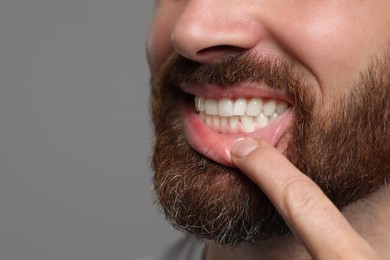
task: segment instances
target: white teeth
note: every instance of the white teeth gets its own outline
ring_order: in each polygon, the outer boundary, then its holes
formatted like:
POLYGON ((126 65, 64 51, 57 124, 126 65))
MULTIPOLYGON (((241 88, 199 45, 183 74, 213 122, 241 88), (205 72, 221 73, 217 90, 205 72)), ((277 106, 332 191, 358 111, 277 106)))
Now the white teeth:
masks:
POLYGON ((270 118, 270 122, 274 121, 275 120, 279 117, 279 115, 276 111, 272 116, 268 117, 270 118))
POLYGON ((266 102, 265 103, 263 106, 263 113, 268 116, 272 116, 275 112, 276 106, 276 101, 272 99, 271 99, 266 102))
POLYGON ((199 99, 201 99, 197 96, 195 96, 195 108, 197 112, 201 112, 199 109, 199 99))
POLYGON ((241 98, 238 98, 234 103, 234 115, 245 115, 247 108, 247 103, 245 99, 241 98))
POLYGON ((232 130, 236 130, 238 126, 239 121, 239 117, 237 116, 231 116, 233 117, 229 117, 229 124, 232 130))
POLYGON ((209 115, 218 115, 218 101, 214 99, 207 99, 205 103, 205 113, 209 115))
POLYGON ((229 124, 229 117, 220 117, 220 123, 221 127, 225 129, 229 124))
POLYGON ((196 106, 196 110, 199 112, 204 112, 205 110, 205 104, 206 100, 205 98, 196 96, 195 99, 196 106))
POLYGON ((281 102, 277 102, 276 107, 276 112, 279 114, 281 114, 286 111, 288 107, 288 103, 283 101, 279 101, 281 102))
POLYGON ((241 123, 245 131, 250 132, 254 130, 254 121, 252 116, 242 116, 240 117, 241 123))
POLYGON ((206 125, 211 126, 212 124, 212 116, 208 115, 205 115, 205 119, 204 120, 206 124, 206 125))
POLYGON ((219 116, 224 117, 232 116, 234 115, 233 110, 233 101, 230 99, 223 99, 218 102, 218 112, 219 116))
POLYGON ((246 114, 250 116, 256 116, 260 114, 262 110, 262 103, 261 99, 257 98, 254 98, 250 100, 247 105, 246 114))
POLYGON ((225 98, 220 100, 209 98, 195 96, 195 109, 199 114, 199 118, 209 126, 217 129, 217 131, 234 133, 240 129, 249 132, 253 131, 257 128, 263 128, 269 125, 273 121, 275 120, 289 108, 289 104, 284 101, 272 99, 267 100, 263 100, 260 98, 250 98, 252 99, 239 98, 235 100, 229 98, 225 98))
POLYGON ((212 116, 212 120, 213 124, 215 127, 219 127, 220 125, 220 117, 216 116, 212 116))
POLYGON ((262 113, 260 115, 256 117, 256 122, 259 127, 262 128, 266 127, 269 123, 269 118, 262 113))

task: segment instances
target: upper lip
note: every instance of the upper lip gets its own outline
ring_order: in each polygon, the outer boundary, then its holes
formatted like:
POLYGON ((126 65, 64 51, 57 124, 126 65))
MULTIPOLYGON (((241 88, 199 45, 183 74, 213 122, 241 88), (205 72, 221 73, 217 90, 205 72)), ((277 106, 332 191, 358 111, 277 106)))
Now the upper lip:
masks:
POLYGON ((265 99, 275 99, 282 100, 292 105, 295 103, 293 98, 285 92, 274 90, 267 86, 261 84, 245 83, 237 83, 237 84, 225 86, 217 85, 208 85, 204 86, 192 85, 183 85, 179 87, 186 93, 197 96, 202 96, 202 97, 218 99, 227 98, 248 98, 257 97, 265 99))

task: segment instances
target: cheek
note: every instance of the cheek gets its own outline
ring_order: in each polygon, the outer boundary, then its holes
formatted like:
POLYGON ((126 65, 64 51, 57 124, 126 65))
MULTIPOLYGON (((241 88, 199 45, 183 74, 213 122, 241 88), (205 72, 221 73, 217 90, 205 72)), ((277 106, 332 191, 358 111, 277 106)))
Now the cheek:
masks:
POLYGON ((320 95, 319 99, 322 99, 322 104, 328 104, 332 106, 331 101, 336 97, 349 92, 352 85, 360 77, 360 72, 364 70, 371 61, 372 57, 383 47, 383 40, 381 35, 375 27, 376 21, 379 25, 381 21, 377 21, 371 16, 362 12, 358 14, 354 13, 345 13, 334 11, 330 12, 318 13, 314 12, 304 20, 297 24, 295 30, 295 37, 291 36, 292 41, 290 41, 292 47, 296 52, 297 56, 312 73, 315 77, 320 89, 320 95))
POLYGON ((348 21, 341 18, 331 21, 327 21, 323 23, 316 23, 309 27, 306 36, 307 37, 302 39, 311 45, 308 52, 318 61, 322 61, 319 66, 323 65, 322 71, 334 72, 338 71, 341 73, 335 73, 345 75, 349 71, 356 70, 360 65, 364 63, 370 54, 368 53, 373 49, 370 45, 370 41, 367 39, 368 35, 356 30, 355 26, 348 21))
POLYGON ((159 7, 155 12, 150 28, 147 41, 147 49, 148 61, 151 68, 152 73, 156 73, 159 69, 161 65, 173 50, 171 39, 171 35, 176 19, 175 11, 170 8, 159 7))
POLYGON ((156 73, 163 62, 172 50, 170 39, 170 30, 169 26, 158 25, 158 23, 152 24, 152 26, 148 36, 147 45, 147 52, 149 65, 151 69, 152 73, 156 73))

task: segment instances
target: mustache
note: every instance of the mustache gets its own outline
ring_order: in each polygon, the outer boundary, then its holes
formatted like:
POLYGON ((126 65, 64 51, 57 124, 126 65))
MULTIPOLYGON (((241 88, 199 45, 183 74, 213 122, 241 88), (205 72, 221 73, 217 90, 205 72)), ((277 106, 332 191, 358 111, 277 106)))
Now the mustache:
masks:
POLYGON ((160 86, 172 86, 179 87, 195 85, 202 86, 218 85, 219 86, 228 86, 240 83, 266 84, 271 89, 285 92, 296 99, 300 98, 305 90, 305 83, 301 74, 297 72, 292 63, 283 60, 279 60, 269 57, 262 57, 248 53, 246 54, 230 54, 223 57, 212 63, 201 63, 191 60, 179 55, 172 55, 162 67, 158 78, 160 86))

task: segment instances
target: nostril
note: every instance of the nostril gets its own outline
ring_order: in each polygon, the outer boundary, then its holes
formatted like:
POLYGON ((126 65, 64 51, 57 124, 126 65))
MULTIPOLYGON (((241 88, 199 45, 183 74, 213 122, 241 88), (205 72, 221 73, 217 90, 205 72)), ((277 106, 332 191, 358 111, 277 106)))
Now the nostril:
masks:
POLYGON ((223 56, 227 54, 232 54, 241 53, 246 50, 244 49, 236 46, 228 45, 217 45, 219 46, 214 46, 206 48, 203 49, 197 52, 197 55, 204 56, 210 56, 208 55, 217 56, 223 56))

